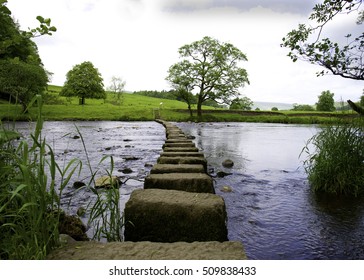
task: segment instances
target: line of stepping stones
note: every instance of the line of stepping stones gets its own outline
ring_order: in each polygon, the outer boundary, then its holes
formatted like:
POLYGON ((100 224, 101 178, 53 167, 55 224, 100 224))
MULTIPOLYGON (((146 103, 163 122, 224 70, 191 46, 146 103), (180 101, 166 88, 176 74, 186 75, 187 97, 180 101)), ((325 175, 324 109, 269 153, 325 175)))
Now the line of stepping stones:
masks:
MULTIPOLYGON (((166 140, 163 146, 163 151, 144 182, 144 189, 135 190, 126 204, 124 212, 126 224, 125 229, 125 240, 136 242, 142 241, 161 242, 206 242, 217 241, 223 246, 228 245, 222 243, 229 243, 227 235, 227 217, 225 203, 222 197, 216 195, 212 178, 206 173, 207 167, 207 162, 204 156, 190 139, 175 125, 161 120, 156 120, 166 128, 166 140)), ((241 244, 240 254, 241 258, 246 258, 241 244)))
POLYGON ((133 191, 124 209, 125 227, 125 242, 112 242, 108 243, 92 242, 72 242, 50 254, 47 259, 116 259, 120 260, 137 259, 141 260, 168 259, 247 259, 242 244, 236 241, 228 241, 227 232, 227 217, 224 199, 215 194, 212 178, 206 174, 207 162, 204 156, 190 139, 176 126, 168 122, 156 120, 166 128, 166 140, 161 155, 149 174, 145 179, 144 188, 133 191))

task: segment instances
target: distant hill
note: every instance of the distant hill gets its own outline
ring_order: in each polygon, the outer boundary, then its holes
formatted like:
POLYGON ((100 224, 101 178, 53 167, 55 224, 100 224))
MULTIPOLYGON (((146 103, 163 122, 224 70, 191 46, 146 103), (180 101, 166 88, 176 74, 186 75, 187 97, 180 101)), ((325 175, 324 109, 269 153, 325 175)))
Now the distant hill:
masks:
POLYGON ((293 104, 284 103, 268 102, 253 101, 254 103, 253 107, 252 105, 252 110, 254 110, 257 108, 259 108, 261 110, 270 110, 273 108, 271 107, 276 107, 280 110, 289 110, 293 108, 293 104))

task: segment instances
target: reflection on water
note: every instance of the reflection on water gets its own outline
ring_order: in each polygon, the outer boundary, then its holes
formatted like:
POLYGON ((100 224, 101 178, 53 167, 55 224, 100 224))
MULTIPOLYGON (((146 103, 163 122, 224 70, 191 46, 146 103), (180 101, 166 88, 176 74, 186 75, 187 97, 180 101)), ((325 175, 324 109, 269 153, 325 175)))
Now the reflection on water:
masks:
MULTIPOLYGON (((196 144, 204 153, 208 161, 210 173, 214 176, 216 192, 225 198, 228 215, 229 239, 243 241, 249 259, 364 259, 364 199, 332 200, 334 199, 312 194, 309 187, 299 154, 308 139, 317 132, 316 126, 237 123, 216 123, 208 124, 176 123, 188 134, 194 135, 196 144), (221 163, 228 158, 234 161, 234 166, 230 169, 223 168, 221 163), (233 174, 221 178, 216 176, 218 170, 233 174)), ((100 159, 106 155, 112 155, 115 161, 114 174, 121 177, 125 184, 120 188, 122 209, 132 191, 143 186, 143 180, 159 156, 165 139, 165 133, 162 125, 152 122, 46 122, 43 133, 54 150, 59 164, 66 163, 73 158, 79 158, 86 164, 86 158, 81 139, 77 139, 76 123, 83 136, 92 168, 100 176, 111 166, 106 162, 99 166, 100 159), (121 171, 127 167, 132 170, 132 174, 125 174, 121 171)), ((65 191, 62 201, 63 209, 74 215, 80 206, 87 206, 93 198, 93 193, 85 189, 78 192, 70 185, 65 191)), ((27 136, 32 125, 28 123, 16 123, 17 128, 27 136)), ((89 169, 85 167, 79 177, 72 180, 89 180, 91 176, 89 169)), ((87 223, 87 215, 82 220, 87 223)))
POLYGON ((215 182, 216 192, 225 198, 228 214, 229 239, 243 241, 248 257, 252 259, 364 259, 364 247, 362 243, 364 235, 364 200, 335 200, 319 197, 311 193, 302 164, 303 158, 298 158, 308 139, 317 132, 317 127, 301 125, 232 123, 195 124, 185 123, 177 123, 186 133, 196 136, 196 144, 204 152, 209 164, 209 168, 213 175, 220 171, 230 172, 234 174, 222 178, 216 177, 215 182), (226 169, 220 164, 227 158, 232 159, 235 163, 233 169, 226 169), (224 186, 232 187, 232 192, 224 192, 224 186))

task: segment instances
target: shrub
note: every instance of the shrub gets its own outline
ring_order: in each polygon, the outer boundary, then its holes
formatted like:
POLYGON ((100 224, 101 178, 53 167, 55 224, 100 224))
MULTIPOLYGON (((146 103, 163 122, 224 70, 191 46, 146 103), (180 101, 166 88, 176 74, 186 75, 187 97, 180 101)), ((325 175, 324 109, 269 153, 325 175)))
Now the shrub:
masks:
POLYGON ((310 184, 315 192, 322 192, 340 195, 352 195, 356 196, 363 192, 364 182, 364 122, 362 118, 360 120, 356 120, 348 124, 343 124, 335 126, 331 125, 324 128, 317 134, 310 139, 303 151, 307 151, 308 157, 304 163, 310 184), (316 149, 315 153, 310 153, 308 146, 311 143, 316 149))

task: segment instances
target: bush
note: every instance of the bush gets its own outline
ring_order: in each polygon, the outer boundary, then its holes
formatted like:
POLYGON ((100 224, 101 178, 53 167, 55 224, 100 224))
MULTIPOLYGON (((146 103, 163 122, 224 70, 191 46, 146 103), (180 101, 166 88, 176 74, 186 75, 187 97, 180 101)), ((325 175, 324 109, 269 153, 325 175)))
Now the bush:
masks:
POLYGON ((356 196, 363 192, 364 182, 364 122, 362 118, 360 120, 356 120, 349 124, 345 124, 334 126, 327 126, 320 132, 309 140, 303 151, 307 151, 308 159, 304 162, 309 181, 312 187, 315 192, 322 192, 340 195, 352 195, 356 196), (315 153, 310 153, 308 147, 311 143, 316 149, 315 153))

